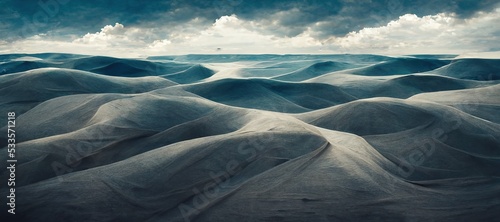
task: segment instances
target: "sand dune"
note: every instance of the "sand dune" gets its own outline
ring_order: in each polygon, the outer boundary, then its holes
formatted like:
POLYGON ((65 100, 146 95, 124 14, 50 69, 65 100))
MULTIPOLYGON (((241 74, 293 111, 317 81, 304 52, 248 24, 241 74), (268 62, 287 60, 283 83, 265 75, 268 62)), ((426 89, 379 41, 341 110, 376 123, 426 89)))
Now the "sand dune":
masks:
POLYGON ((374 75, 379 76, 387 75, 404 74, 424 72, 436 69, 445 65, 449 64, 450 60, 429 59, 403 58, 394 58, 394 59, 375 64, 369 66, 347 71, 350 73, 370 76, 374 75))
POLYGON ((187 90, 210 100, 229 105, 248 108, 252 108, 282 112, 302 112, 332 106, 357 99, 332 85, 313 83, 287 83, 269 80, 261 79, 241 80, 243 79, 225 79, 216 81, 185 86, 183 88, 187 90))
POLYGON ((33 54, 31 58, 38 58, 38 60, 30 59, 26 59, 26 56, 15 57, 10 59, 6 56, 5 62, 0 63, 0 74, 6 74, 26 71, 38 68, 47 68, 47 67, 72 69, 91 72, 110 76, 133 77, 150 76, 171 74, 185 70, 194 65, 184 63, 147 61, 148 60, 125 59, 102 56, 81 56, 77 55, 73 56, 64 54, 60 55, 56 54, 33 54))
POLYGON ((93 73, 70 69, 50 68, 41 68, 13 74, 0 76, 0 110, 5 113, 9 110, 16 110, 18 114, 22 114, 40 103, 50 99, 66 95, 94 93, 125 93, 125 94, 145 92, 174 85, 177 84, 168 80, 158 77, 151 76, 131 79, 120 77, 114 77, 98 75, 93 73))
POLYGON ((477 117, 497 123, 500 123, 500 116, 496 112, 500 105, 500 88, 498 84, 486 87, 469 89, 439 92, 419 94, 410 98, 411 99, 419 99, 431 101, 451 106, 473 115, 477 117))
MULTIPOLYGON (((450 55, 413 55, 401 57, 370 55, 196 55, 151 57, 147 59, 125 59, 96 56, 44 53, 0 55, 0 109, 2 113, 16 112, 17 169, 16 180, 16 221, 52 221, 54 217, 62 221, 439 221, 495 221, 500 211, 500 94, 497 59, 455 59, 450 55)), ((0 135, 0 150, 7 152, 7 133, 0 135)), ((15 218, 2 209, 1 218, 15 218)), ((6 181, 10 173, 3 170, 0 177, 6 181)), ((7 132, 7 123, 2 121, 1 132, 7 132)), ((0 188, 2 195, 7 193, 5 186, 0 188)), ((0 161, 6 162, 7 156, 2 154, 0 161)))
POLYGON ((378 99, 361 100, 334 107, 305 114, 299 115, 300 119, 317 126, 328 129, 347 132, 362 136, 376 149, 394 162, 406 161, 410 163, 415 157, 418 163, 422 157, 426 160, 415 167, 415 171, 406 179, 417 180, 423 180, 473 176, 499 176, 498 172, 492 169, 500 167, 500 147, 498 143, 500 136, 500 125, 493 123, 489 121, 471 116, 448 106, 438 105, 432 103, 409 100, 399 100, 387 98, 376 98, 378 99), (418 150, 412 155, 414 149, 418 150), (462 138, 467 138, 466 142, 462 138))
POLYGON ((500 80, 500 59, 474 59, 470 58, 468 59, 459 59, 452 61, 449 65, 441 67, 440 69, 435 70, 435 72, 442 75, 449 76, 456 78, 464 79, 481 80, 500 80))
POLYGON ((339 87, 346 92, 358 98, 386 97, 399 98, 407 98, 417 94, 428 92, 433 92, 464 89, 477 88, 489 86, 497 84, 497 81, 483 81, 459 79, 433 74, 415 74, 384 76, 362 76, 349 74, 333 73, 329 73, 303 82, 320 83, 327 83, 339 87))
POLYGON ((201 65, 193 65, 193 66, 188 68, 188 69, 178 72, 170 74, 162 75, 162 77, 166 78, 175 82, 183 84, 196 82, 210 77, 215 73, 214 71, 201 65))
POLYGON ((327 61, 325 62, 319 62, 305 68, 289 73, 285 74, 272 78, 277 80, 292 81, 301 81, 309 79, 327 73, 356 67, 353 65, 348 63, 340 62, 327 61))

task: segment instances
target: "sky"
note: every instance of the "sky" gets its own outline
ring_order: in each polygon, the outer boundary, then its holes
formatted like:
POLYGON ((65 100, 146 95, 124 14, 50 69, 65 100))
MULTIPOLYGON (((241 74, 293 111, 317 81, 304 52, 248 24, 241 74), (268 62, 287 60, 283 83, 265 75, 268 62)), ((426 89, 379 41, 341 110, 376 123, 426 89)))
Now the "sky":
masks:
POLYGON ((363 53, 392 55, 415 54, 462 54, 500 51, 500 0, 153 0, 149 1, 129 0, 0 0, 0 53, 24 53, 57 52, 126 57, 142 57, 156 55, 202 54, 326 54, 363 53))

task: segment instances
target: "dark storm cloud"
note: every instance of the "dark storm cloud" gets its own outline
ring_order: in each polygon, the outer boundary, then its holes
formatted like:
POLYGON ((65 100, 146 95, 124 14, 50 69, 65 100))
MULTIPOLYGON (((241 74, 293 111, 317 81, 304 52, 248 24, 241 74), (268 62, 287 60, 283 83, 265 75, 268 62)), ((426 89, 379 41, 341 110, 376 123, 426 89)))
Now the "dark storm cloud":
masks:
POLYGON ((451 1, 437 0, 301 0, 181 0, 163 1, 117 0, 30 0, 25 1, 9 0, 0 0, 0 38, 6 40, 27 37, 40 33, 59 35, 69 34, 80 35, 90 32, 95 32, 104 26, 118 22, 128 27, 132 26, 145 27, 165 27, 182 24, 194 18, 198 18, 208 25, 221 16, 235 14, 242 20, 269 22, 273 22, 276 36, 294 36, 304 31, 307 27, 321 21, 315 30, 316 37, 341 36, 351 31, 356 31, 368 26, 382 25, 407 13, 412 13, 421 16, 446 12, 455 13, 458 17, 465 18, 473 16, 480 11, 491 11, 498 5, 498 0, 455 0, 451 1))

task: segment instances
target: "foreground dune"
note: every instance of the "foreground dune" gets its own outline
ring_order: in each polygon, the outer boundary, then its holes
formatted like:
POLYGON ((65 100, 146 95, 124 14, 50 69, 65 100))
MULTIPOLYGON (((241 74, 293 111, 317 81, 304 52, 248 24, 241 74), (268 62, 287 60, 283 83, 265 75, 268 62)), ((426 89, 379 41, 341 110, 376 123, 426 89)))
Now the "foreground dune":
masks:
MULTIPOLYGON (((372 55, 197 55, 154 57, 143 60, 47 53, 27 55, 22 54, 0 55, 0 109, 2 113, 16 112, 17 169, 16 184, 16 216, 1 211, 1 217, 24 221, 115 221, 239 221, 466 221, 497 220, 500 209, 500 87, 497 75, 500 71, 500 59, 454 59, 449 56, 408 56, 403 58, 372 55)), ((7 134, 1 133, 0 141, 1 152, 7 152, 7 134)), ((1 178, 6 181, 10 172, 2 171, 1 178)), ((5 120, 0 127, 2 132, 8 131, 5 120)), ((2 154, 0 161, 6 162, 7 156, 2 154)), ((3 186, 0 192, 9 195, 3 186)))

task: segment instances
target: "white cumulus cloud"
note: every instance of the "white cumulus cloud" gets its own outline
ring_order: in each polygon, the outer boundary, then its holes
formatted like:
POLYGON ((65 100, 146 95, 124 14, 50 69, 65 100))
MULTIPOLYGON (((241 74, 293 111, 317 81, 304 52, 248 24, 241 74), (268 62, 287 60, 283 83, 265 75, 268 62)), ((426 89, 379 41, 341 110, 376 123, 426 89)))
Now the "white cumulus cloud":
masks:
POLYGON ((110 41, 115 41, 118 39, 128 39, 128 38, 125 34, 126 31, 124 26, 123 25, 119 23, 115 23, 115 25, 114 26, 110 25, 106 25, 106 26, 102 28, 100 32, 92 33, 88 33, 82 37, 74 40, 73 42, 80 43, 96 43, 96 42, 100 43, 110 41))
POLYGON ((494 50, 490 47, 500 40, 500 36, 498 36, 500 29, 496 24, 500 24, 500 10, 497 10, 491 13, 483 13, 471 19, 458 19, 455 15, 442 13, 434 15, 419 17, 413 14, 408 14, 400 16, 398 20, 391 21, 387 25, 379 27, 364 28, 360 31, 348 33, 345 37, 335 38, 331 38, 328 43, 339 46, 343 50, 349 52, 376 53, 402 54, 415 53, 460 53, 494 50))

